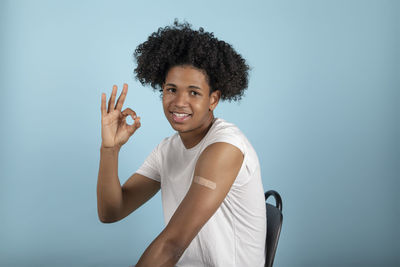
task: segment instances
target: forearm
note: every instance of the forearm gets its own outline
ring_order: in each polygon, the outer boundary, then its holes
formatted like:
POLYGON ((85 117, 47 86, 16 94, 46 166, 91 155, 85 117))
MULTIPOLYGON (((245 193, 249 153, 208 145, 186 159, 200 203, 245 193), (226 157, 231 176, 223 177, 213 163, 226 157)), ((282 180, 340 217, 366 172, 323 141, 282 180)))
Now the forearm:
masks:
POLYGON ((175 245, 171 242, 167 240, 160 234, 149 246, 145 251, 139 260, 135 267, 174 267, 177 262, 178 262, 184 251, 184 250, 175 245))
POLYGON ((122 190, 120 182, 118 176, 118 157, 120 149, 119 147, 115 148, 106 148, 100 147, 100 163, 98 176, 97 191, 97 197, 98 213, 99 217, 102 222, 112 222, 115 218, 119 211, 121 207, 123 198, 122 197, 122 190))

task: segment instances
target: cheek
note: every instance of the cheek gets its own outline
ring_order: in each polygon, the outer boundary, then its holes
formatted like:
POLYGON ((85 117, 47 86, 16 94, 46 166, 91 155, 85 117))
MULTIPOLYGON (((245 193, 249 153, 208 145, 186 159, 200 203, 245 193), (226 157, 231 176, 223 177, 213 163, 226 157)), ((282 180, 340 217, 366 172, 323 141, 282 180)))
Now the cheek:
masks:
POLYGON ((162 99, 162 103, 165 108, 166 105, 167 107, 170 101, 167 96, 164 95, 162 99))
POLYGON ((168 111, 169 106, 168 106, 167 102, 163 99, 162 104, 164 112, 167 113, 168 111))
POLYGON ((164 94, 162 98, 164 104, 165 103, 171 103, 169 102, 173 101, 173 96, 172 96, 169 94, 164 94))
POLYGON ((192 103, 192 106, 193 110, 197 111, 198 112, 204 112, 208 111, 208 103, 202 102, 204 101, 198 101, 200 102, 196 102, 192 103))

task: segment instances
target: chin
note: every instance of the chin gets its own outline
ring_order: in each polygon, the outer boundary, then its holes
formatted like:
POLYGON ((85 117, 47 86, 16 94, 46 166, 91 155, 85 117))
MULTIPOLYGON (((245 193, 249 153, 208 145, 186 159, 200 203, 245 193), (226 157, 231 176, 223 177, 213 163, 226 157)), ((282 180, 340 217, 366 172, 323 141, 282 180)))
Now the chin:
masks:
POLYGON ((181 132, 179 133, 183 133, 191 130, 189 128, 188 125, 180 125, 173 123, 170 122, 171 127, 176 131, 181 132))

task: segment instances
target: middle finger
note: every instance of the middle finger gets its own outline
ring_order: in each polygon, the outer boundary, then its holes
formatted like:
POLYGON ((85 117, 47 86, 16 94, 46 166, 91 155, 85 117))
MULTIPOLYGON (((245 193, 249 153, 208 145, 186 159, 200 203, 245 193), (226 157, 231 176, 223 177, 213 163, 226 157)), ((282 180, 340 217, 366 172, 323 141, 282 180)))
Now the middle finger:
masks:
POLYGON ((117 90, 117 86, 115 85, 113 85, 112 93, 111 94, 108 105, 108 109, 107 112, 109 112, 113 110, 114 110, 115 97, 116 97, 117 90))

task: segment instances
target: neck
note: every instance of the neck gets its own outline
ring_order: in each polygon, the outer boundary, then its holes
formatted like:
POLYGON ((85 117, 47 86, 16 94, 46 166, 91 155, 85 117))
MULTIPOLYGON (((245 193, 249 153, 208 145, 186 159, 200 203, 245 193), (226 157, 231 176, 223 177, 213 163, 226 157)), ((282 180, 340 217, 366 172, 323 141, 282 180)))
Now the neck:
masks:
POLYGON ((189 149, 197 145, 204 137, 207 133, 211 127, 215 119, 213 113, 211 113, 211 115, 207 118, 207 122, 198 128, 193 130, 193 131, 187 132, 183 132, 183 133, 179 132, 179 134, 184 145, 186 149, 189 149))

